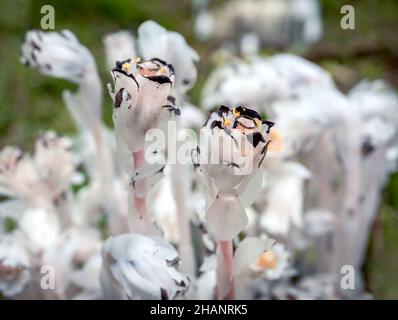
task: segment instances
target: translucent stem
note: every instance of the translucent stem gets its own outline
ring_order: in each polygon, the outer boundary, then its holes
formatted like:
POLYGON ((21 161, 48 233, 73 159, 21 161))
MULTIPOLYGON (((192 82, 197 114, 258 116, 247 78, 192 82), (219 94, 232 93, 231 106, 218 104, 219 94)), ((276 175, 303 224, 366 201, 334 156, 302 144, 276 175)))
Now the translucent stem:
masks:
POLYGON ((175 200, 178 220, 179 242, 179 250, 181 258, 181 270, 193 277, 195 276, 195 259, 193 251, 189 216, 190 218, 189 206, 187 202, 189 195, 189 182, 187 168, 182 165, 177 163, 178 164, 172 166, 171 170, 173 189, 173 193, 175 200))
MULTIPOLYGON (((132 226, 133 231, 139 233, 144 234, 148 234, 151 229, 149 218, 147 213, 146 204, 146 196, 139 197, 134 194, 132 188, 131 191, 130 201, 133 201, 133 206, 130 206, 130 211, 129 213, 132 218, 133 222, 131 228, 132 226)), ((134 152, 133 152, 134 168, 135 169, 141 168, 145 162, 145 154, 144 149, 134 152)))
POLYGON ((233 249, 232 240, 228 241, 218 241, 217 260, 217 298, 220 300, 234 300, 235 298, 233 275, 233 249))

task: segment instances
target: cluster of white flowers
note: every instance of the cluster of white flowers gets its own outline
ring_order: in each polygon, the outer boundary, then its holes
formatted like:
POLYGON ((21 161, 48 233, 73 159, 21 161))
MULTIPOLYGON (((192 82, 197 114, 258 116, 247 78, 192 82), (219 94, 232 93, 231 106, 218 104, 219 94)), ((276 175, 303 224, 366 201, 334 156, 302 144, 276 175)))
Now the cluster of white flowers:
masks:
MULTIPOLYGON (((377 214, 382 190, 398 159, 398 96, 382 81, 362 82, 345 95, 337 89, 330 75, 320 67, 296 55, 282 54, 269 57, 232 58, 230 62, 216 67, 203 86, 201 107, 191 105, 187 93, 196 83, 198 55, 180 34, 165 29, 151 20, 138 27, 137 38, 127 30, 104 36, 105 52, 113 83, 107 84, 113 111, 114 131, 108 129, 101 120, 102 85, 93 56, 70 31, 54 32, 29 31, 22 47, 22 62, 45 75, 64 79, 78 84, 78 92, 63 92, 64 101, 79 130, 74 138, 61 137, 51 131, 41 134, 31 155, 15 147, 5 147, 0 153, 0 278, 0 294, 8 298, 43 299, 263 299, 272 298, 317 299, 346 298, 338 288, 339 272, 342 265, 352 265, 360 276, 372 224, 377 214), (159 164, 148 163, 146 135, 153 129, 162 130, 172 122, 178 128, 199 128, 200 141, 189 141, 191 164, 167 164, 170 149, 152 149, 152 155, 162 156, 159 164)), ((363 287, 357 286, 355 295, 365 294, 363 287)))

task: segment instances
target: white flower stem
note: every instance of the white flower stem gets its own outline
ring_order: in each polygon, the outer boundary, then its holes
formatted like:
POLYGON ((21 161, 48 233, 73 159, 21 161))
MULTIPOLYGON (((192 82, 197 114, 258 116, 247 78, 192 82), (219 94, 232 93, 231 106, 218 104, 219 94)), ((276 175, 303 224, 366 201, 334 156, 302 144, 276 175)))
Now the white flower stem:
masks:
MULTIPOLYGON (((131 198, 133 202, 133 206, 129 206, 130 208, 130 216, 133 216, 133 222, 132 227, 135 232, 143 234, 147 234, 151 231, 149 218, 147 214, 146 205, 146 196, 138 197, 133 193, 131 198), (132 210, 133 207, 136 210, 132 210)), ((140 151, 133 152, 134 168, 135 170, 143 166, 145 162, 145 153, 144 149, 138 150, 140 151)))
POLYGON ((233 248, 232 239, 227 241, 218 241, 217 260, 217 299, 222 300, 235 300, 235 294, 233 276, 233 248))
POLYGON ((179 232, 179 250, 181 258, 181 270, 185 273, 189 274, 191 277, 195 276, 195 261, 192 243, 190 224, 189 217, 190 217, 189 206, 187 202, 189 195, 189 179, 186 177, 189 173, 184 166, 178 163, 171 167, 171 171, 173 188, 173 194, 175 198, 179 232))

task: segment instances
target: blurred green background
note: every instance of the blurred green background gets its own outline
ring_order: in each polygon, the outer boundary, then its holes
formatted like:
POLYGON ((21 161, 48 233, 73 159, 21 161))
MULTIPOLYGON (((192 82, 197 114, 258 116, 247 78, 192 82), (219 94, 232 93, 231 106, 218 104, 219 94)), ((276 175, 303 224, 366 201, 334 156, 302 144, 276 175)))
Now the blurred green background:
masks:
MULTIPOLYGON (((0 0, 0 148, 12 143, 30 151, 39 131, 46 129, 53 129, 62 134, 74 133, 73 123, 62 102, 61 95, 63 89, 73 87, 68 82, 39 75, 19 63, 20 47, 27 30, 40 27, 40 9, 42 5, 49 4, 55 7, 56 30, 69 29, 94 53, 104 83, 109 80, 109 73, 106 69, 102 41, 102 37, 105 33, 127 28, 134 32, 140 23, 148 19, 155 20, 166 28, 175 30, 183 34, 200 55, 198 83, 190 94, 193 102, 199 103, 201 87, 211 68, 210 55, 217 45, 210 42, 202 43, 194 39, 192 29, 192 7, 191 0, 114 0, 78 1, 70 0, 58 1, 0 0)), ((322 13, 324 21, 324 36, 322 41, 299 53, 305 57, 319 64, 330 71, 341 90, 347 91, 362 78, 374 79, 383 78, 398 89, 398 0, 360 0, 354 1, 322 0, 322 13), (340 7, 345 4, 352 4, 356 11, 356 29, 343 31, 340 27, 340 7)), ((398 174, 394 174, 384 192, 385 203, 380 207, 381 213, 375 224, 368 252, 367 262, 364 267, 368 288, 378 299, 398 299, 398 174)), ((105 95, 104 121, 112 127, 110 99, 105 95)), ((216 6, 228 0, 212 0, 210 6, 216 6)), ((269 49, 265 54, 274 52, 269 49)))

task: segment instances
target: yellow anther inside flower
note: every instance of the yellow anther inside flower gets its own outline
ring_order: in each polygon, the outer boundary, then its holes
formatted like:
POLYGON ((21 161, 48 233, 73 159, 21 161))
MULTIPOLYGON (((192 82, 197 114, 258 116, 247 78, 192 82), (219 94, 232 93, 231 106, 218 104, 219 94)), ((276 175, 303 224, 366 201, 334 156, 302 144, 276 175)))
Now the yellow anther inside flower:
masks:
POLYGON ((256 263, 258 267, 263 268, 271 269, 275 269, 277 265, 277 262, 275 254, 271 251, 266 251, 257 259, 256 263))
POLYGON ((135 63, 139 63, 143 60, 139 57, 135 58, 135 63))
POLYGON ((131 64, 127 62, 122 65, 122 69, 130 70, 131 68, 131 64))
POLYGON ((268 147, 268 151, 275 152, 280 152, 283 150, 284 146, 283 137, 279 130, 278 130, 275 128, 271 128, 269 136, 270 143, 268 147))
POLYGON ((224 119, 224 125, 225 127, 229 127, 230 125, 230 120, 231 119, 228 118, 224 119))
POLYGON ((262 125, 262 121, 258 119, 255 119, 255 122, 257 127, 262 125))
POLYGON ((163 67, 161 67, 159 71, 161 72, 159 73, 166 74, 167 73, 167 69, 164 65, 163 67))
POLYGON ((236 112, 236 108, 233 108, 232 113, 234 117, 238 117, 240 114, 237 110, 236 112))

